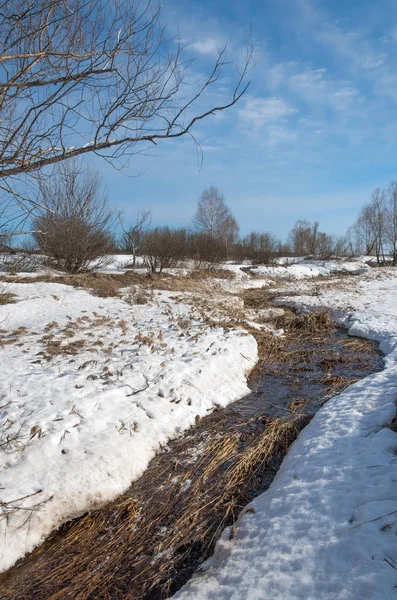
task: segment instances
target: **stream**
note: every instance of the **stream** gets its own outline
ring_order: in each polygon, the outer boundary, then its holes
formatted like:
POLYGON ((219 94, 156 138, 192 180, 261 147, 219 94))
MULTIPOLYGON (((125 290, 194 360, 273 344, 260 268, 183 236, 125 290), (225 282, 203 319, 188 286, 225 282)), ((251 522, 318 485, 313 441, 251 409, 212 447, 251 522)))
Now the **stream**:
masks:
POLYGON ((320 407, 328 400, 356 381, 383 368, 383 361, 376 342, 349 337, 346 329, 331 322, 292 316, 287 322, 285 337, 277 338, 268 334, 256 333, 261 360, 249 379, 250 394, 225 408, 216 410, 202 419, 181 438, 170 442, 152 461, 142 477, 122 496, 101 509, 66 524, 40 547, 0 577, 0 599, 115 599, 120 598, 161 600, 174 594, 213 552, 216 540, 227 525, 233 527, 239 514, 253 498, 267 489, 274 477, 289 447, 320 407))

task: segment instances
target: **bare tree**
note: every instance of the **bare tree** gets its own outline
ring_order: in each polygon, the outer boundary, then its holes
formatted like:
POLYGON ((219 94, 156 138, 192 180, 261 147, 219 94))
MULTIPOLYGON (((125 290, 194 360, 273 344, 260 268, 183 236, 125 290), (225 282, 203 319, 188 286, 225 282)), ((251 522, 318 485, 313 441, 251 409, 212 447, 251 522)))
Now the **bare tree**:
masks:
POLYGON ((391 185, 388 190, 383 190, 378 188, 371 194, 371 200, 362 207, 356 222, 353 226, 353 237, 356 241, 354 245, 367 255, 375 255, 378 264, 385 261, 385 257, 388 247, 393 249, 392 239, 393 237, 393 228, 391 225, 391 221, 393 213, 393 185, 391 185))
POLYGON ((228 258, 230 246, 237 241, 238 237, 239 227, 230 209, 226 203, 223 195, 216 187, 212 186, 203 191, 198 203, 194 219, 194 224, 198 230, 215 239, 220 239, 224 241, 226 252, 226 257, 228 258))
POLYGON ((363 253, 368 256, 372 255, 375 251, 375 238, 374 231, 372 226, 371 211, 368 205, 365 205, 361 210, 357 220, 352 227, 350 236, 353 241, 353 245, 354 253, 363 253))
POLYGON ((385 248, 387 241, 386 233, 387 231, 387 215, 385 205, 385 191, 378 188, 372 193, 370 202, 365 205, 362 210, 360 215, 359 220, 364 221, 364 226, 369 229, 373 243, 373 250, 376 256, 377 262, 379 264, 385 260, 385 248))
MULTIPOLYGON (((94 171, 85 169, 75 161, 69 161, 58 166, 56 174, 51 180, 41 184, 39 203, 46 207, 33 220, 34 238, 38 244, 41 251, 54 260, 58 268, 70 273, 77 273, 93 267, 93 263, 96 259, 105 257, 114 247, 111 232, 117 216, 108 208, 106 195, 101 191, 101 183, 98 174, 94 171)), ((97 261, 95 267, 100 266, 97 261)))
POLYGON ((385 200, 386 226, 386 234, 389 246, 392 254, 393 264, 397 266, 397 181, 392 181, 389 187, 386 191, 385 200))
POLYGON ((319 224, 317 221, 311 223, 305 219, 303 220, 298 220, 289 234, 289 242, 295 255, 298 256, 315 255, 317 251, 319 224))
POLYGON ((179 42, 165 35, 160 20, 161 9, 148 0, 0 0, 0 187, 12 200, 12 206, 19 208, 18 213, 7 211, 7 221, 15 223, 27 211, 42 207, 25 190, 26 176, 32 177, 49 165, 91 152, 104 157, 114 165, 121 166, 130 155, 141 152, 159 141, 189 134, 197 122, 234 105, 247 89, 246 76, 249 70, 253 52, 250 41, 246 47, 246 55, 238 69, 228 98, 216 105, 210 104, 203 108, 202 97, 211 91, 229 62, 226 56, 226 47, 221 49, 207 76, 193 85, 185 75, 191 63, 182 57, 179 42))
POLYGON ((132 268, 135 268, 136 262, 136 254, 142 246, 144 239, 144 231, 150 227, 151 221, 151 210, 139 210, 134 226, 132 224, 126 231, 123 227, 123 233, 121 241, 121 246, 124 251, 132 254, 133 258, 132 263, 132 268))

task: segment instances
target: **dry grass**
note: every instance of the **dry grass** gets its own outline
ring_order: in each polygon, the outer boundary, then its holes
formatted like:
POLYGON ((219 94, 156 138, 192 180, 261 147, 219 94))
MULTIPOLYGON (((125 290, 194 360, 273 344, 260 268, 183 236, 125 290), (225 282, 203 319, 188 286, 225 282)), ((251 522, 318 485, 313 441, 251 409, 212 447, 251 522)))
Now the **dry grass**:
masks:
POLYGON ((235 280, 235 273, 232 271, 227 269, 213 268, 208 269, 198 269, 193 271, 189 273, 188 277, 194 280, 207 280, 212 278, 226 280, 235 280))
POLYGON ((41 282, 62 284, 85 289, 100 297, 116 297, 120 295, 120 289, 135 285, 140 285, 147 290, 159 290, 187 292, 201 292, 205 290, 205 281, 215 278, 231 280, 235 277, 233 272, 221 269, 211 269, 194 271, 184 276, 174 276, 166 274, 137 273, 132 271, 118 274, 96 273, 89 273, 73 275, 39 275, 35 277, 14 277, 11 281, 19 283, 34 283, 41 282))
POLYGON ((321 332, 328 332, 335 328, 334 324, 328 312, 323 310, 319 312, 313 312, 306 315, 297 315, 291 311, 287 311, 282 315, 276 318, 274 322, 277 328, 282 328, 286 331, 291 332, 291 331, 314 334, 321 332))
POLYGON ((8 304, 15 303, 16 299, 16 295, 11 293, 3 292, 1 292, 0 295, 0 305, 4 305, 8 304))
POLYGON ((140 287, 132 288, 130 293, 126 299, 133 304, 140 305, 144 305, 150 303, 154 299, 154 294, 152 289, 148 290, 144 288, 140 287))
POLYGON ((7 345, 13 344, 15 343, 21 345, 21 339, 28 333, 28 329, 24 326, 20 326, 20 327, 12 331, 4 330, 0 330, 0 347, 7 345))
POLYGON ((269 299, 269 293, 267 289, 263 288, 256 288, 244 290, 241 294, 246 308, 252 308, 257 309, 268 308, 270 304, 269 299))
POLYGON ((173 589, 172 584, 184 570, 188 556, 197 552, 202 559, 211 553, 215 540, 226 525, 233 525, 238 514, 252 497, 256 482, 273 458, 284 453, 308 420, 302 416, 286 423, 278 419, 255 418, 247 424, 234 422, 219 435, 219 420, 217 416, 205 425, 206 418, 191 437, 175 442, 170 452, 158 456, 147 473, 125 495, 101 510, 85 516, 70 526, 49 545, 34 553, 19 578, 17 568, 2 578, 0 598, 47 598, 56 599, 70 597, 77 599, 141 598, 145 597, 166 598, 173 589))

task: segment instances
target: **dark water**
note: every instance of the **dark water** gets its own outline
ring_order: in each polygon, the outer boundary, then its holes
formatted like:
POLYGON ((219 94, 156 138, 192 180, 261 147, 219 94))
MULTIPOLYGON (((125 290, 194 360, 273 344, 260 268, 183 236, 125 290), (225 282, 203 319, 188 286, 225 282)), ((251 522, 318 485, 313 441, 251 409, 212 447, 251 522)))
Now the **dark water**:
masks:
POLYGON ((340 392, 348 385, 383 368, 383 359, 376 342, 349 337, 346 328, 336 328, 328 334, 325 341, 324 336, 317 337, 312 335, 302 336, 286 343, 286 356, 280 361, 264 361, 254 372, 249 381, 252 393, 231 405, 232 409, 247 418, 263 413, 270 417, 281 417, 290 412, 291 406, 302 405, 307 412, 314 413, 331 397, 340 392))

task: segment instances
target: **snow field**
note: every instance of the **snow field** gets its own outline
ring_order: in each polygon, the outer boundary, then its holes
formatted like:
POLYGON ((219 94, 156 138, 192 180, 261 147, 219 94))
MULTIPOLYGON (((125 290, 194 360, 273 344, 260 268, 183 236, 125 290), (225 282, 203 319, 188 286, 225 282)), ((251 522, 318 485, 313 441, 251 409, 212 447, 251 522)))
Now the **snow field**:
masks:
POLYGON ((255 339, 242 330, 228 331, 206 325, 193 315, 191 306, 168 292, 157 292, 148 304, 136 306, 126 292, 125 299, 96 297, 83 290, 54 283, 7 283, 7 292, 16 294, 16 303, 0 306, 1 354, 0 403, 0 569, 5 570, 40 543, 63 522, 109 501, 127 489, 131 482, 140 476, 157 450, 192 425, 197 415, 203 416, 215 406, 224 406, 247 393, 246 376, 258 359, 255 339))

